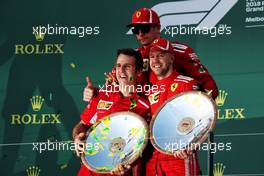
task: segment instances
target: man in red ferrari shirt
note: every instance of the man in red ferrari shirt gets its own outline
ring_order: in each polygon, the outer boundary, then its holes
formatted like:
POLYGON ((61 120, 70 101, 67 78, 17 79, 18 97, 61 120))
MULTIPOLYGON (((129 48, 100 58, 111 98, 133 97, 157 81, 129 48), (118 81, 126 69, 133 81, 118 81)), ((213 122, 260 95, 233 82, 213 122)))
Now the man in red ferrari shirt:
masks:
MULTIPOLYGON (((170 44, 172 44, 173 48, 173 53, 175 57, 173 64, 173 66, 180 74, 191 77, 197 80, 199 85, 199 88, 206 92, 211 91, 212 97, 216 98, 218 94, 218 89, 214 80, 208 71, 206 67, 202 65, 197 55, 189 45, 182 44, 179 42, 174 42, 170 44)), ((141 8, 136 10, 132 16, 132 22, 126 26, 131 28, 133 33, 136 37, 141 46, 141 47, 137 50, 141 52, 144 63, 143 71, 149 71, 149 53, 150 45, 155 39, 160 38, 161 34, 160 29, 160 22, 159 17, 157 13, 151 9, 145 8, 141 8)), ((155 76, 150 75, 149 80, 151 82, 155 81, 155 76)))
MULTIPOLYGON (((140 53, 132 49, 121 49, 117 51, 116 72, 116 76, 118 83, 118 90, 117 87, 112 86, 113 90, 106 89, 103 91, 99 91, 97 96, 93 97, 90 102, 81 115, 81 119, 80 123, 75 126, 73 130, 73 138, 75 142, 78 146, 83 144, 85 138, 85 134, 87 130, 92 124, 106 116, 110 114, 115 112, 126 111, 131 111, 136 113, 140 115, 146 119, 149 115, 149 102, 145 99, 139 96, 136 91, 136 85, 137 77, 142 70, 143 62, 140 53)), ((113 174, 117 174, 129 176, 132 175, 132 171, 134 176, 140 176, 140 171, 141 171, 139 162, 134 162, 136 163, 132 170, 129 170, 130 166, 121 166, 113 171, 113 174)), ((83 165, 82 165, 80 170, 77 176, 88 176, 111 175, 109 174, 96 174, 89 170, 83 165)), ((83 150, 83 149, 78 148, 76 152, 79 157, 83 150)), ((89 80, 89 87, 91 84, 89 80)))
MULTIPOLYGON (((148 97, 151 106, 151 110, 152 116, 162 104, 171 97, 179 93, 192 90, 197 89, 197 81, 192 78, 185 76, 180 75, 173 67, 173 63, 175 58, 173 46, 171 45, 169 41, 162 38, 158 38, 160 39, 155 39, 150 48, 149 59, 150 57, 150 67, 156 81, 152 85, 156 87, 155 91, 153 88, 148 97)), ((183 176, 190 175, 192 176, 200 174, 199 162, 198 161, 197 154, 191 150, 185 150, 177 151, 174 156, 172 156, 161 153, 155 149, 150 152, 146 151, 147 162, 146 167, 146 176, 183 176)))

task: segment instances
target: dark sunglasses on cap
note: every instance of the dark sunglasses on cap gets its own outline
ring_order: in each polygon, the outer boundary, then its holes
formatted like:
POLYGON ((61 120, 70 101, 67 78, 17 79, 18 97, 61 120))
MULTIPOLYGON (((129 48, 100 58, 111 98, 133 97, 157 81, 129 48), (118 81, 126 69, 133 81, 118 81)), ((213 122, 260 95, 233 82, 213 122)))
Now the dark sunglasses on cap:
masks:
POLYGON ((149 32, 152 26, 150 25, 139 25, 141 26, 136 26, 132 27, 132 30, 133 34, 137 34, 135 35, 139 34, 139 31, 141 31, 141 33, 145 34, 149 32))

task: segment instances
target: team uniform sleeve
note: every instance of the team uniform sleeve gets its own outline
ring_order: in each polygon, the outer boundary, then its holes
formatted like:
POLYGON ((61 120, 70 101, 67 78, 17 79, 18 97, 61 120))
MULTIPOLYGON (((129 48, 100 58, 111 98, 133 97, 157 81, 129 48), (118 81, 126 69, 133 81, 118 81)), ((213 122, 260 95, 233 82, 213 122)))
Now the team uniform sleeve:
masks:
POLYGON ((81 120, 87 125, 89 125, 89 126, 93 124, 92 122, 91 124, 92 119, 95 118, 96 120, 96 115, 97 115, 96 111, 97 109, 97 105, 99 101, 98 95, 96 98, 95 96, 83 111, 80 116, 81 120))
POLYGON ((215 99, 218 95, 218 89, 215 81, 211 75, 208 70, 200 61, 197 55, 193 50, 192 48, 186 45, 178 44, 173 44, 174 50, 176 54, 175 63, 174 61, 174 66, 176 70, 185 75, 191 77, 195 79, 199 82, 199 86, 202 91, 206 91, 207 92, 212 90, 212 97, 215 99))

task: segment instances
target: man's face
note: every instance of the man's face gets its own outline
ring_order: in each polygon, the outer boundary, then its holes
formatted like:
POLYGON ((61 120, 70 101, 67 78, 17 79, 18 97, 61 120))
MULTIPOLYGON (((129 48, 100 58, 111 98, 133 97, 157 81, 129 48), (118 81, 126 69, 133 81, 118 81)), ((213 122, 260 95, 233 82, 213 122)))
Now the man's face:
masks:
POLYGON ((147 25, 135 25, 132 30, 136 37, 136 38, 141 45, 143 46, 147 46, 151 44, 156 38, 159 38, 160 34, 160 28, 159 26, 147 25))
POLYGON ((166 77, 172 72, 173 68, 173 59, 174 59, 172 54, 165 52, 153 50, 150 50, 149 59, 150 57, 150 67, 151 69, 157 77, 158 79, 162 79, 166 77))
POLYGON ((120 54, 117 59, 116 64, 116 75, 119 85, 135 85, 137 76, 136 71, 135 59, 133 56, 123 55, 125 54, 120 54))

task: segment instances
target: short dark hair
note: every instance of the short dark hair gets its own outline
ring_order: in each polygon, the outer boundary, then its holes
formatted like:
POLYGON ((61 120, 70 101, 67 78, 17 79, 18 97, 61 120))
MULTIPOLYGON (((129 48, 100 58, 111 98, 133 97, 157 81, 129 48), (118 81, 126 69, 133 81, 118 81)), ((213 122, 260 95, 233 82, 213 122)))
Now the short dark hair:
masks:
POLYGON ((138 71, 142 70, 143 66, 143 60, 140 52, 136 51, 135 49, 129 48, 121 48, 123 49, 118 49, 117 53, 117 57, 121 54, 122 54, 134 57, 135 59, 136 71, 138 71))

